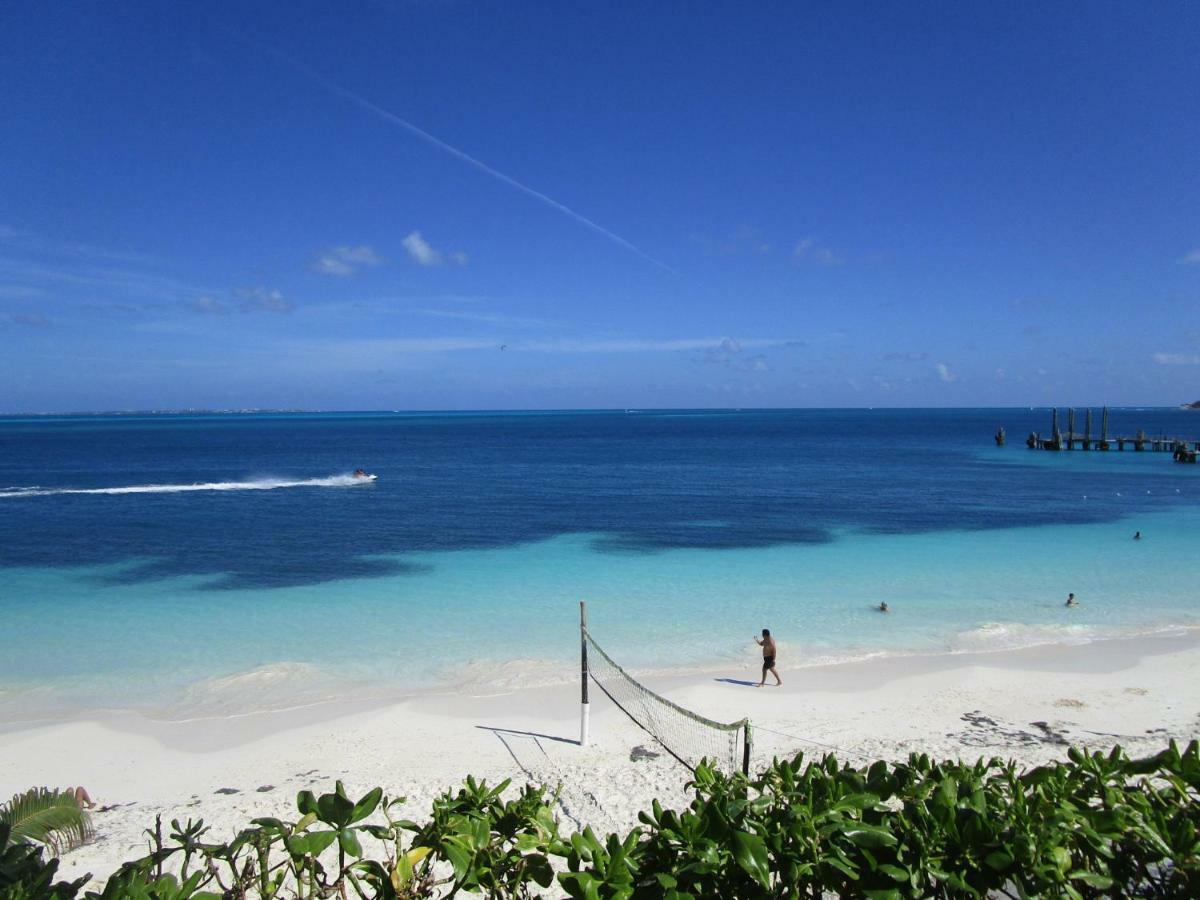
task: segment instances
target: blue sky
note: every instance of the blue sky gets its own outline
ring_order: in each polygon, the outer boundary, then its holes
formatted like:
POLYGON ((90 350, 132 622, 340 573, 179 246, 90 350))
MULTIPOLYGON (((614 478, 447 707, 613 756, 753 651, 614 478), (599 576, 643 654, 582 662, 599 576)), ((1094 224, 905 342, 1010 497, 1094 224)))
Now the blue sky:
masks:
POLYGON ((378 0, 356 4, 8 4, 0 34, 0 349, 1 409, 36 411, 195 407, 357 409, 737 406, 915 406, 1174 403, 1200 399, 1200 4, 490 3, 378 0))

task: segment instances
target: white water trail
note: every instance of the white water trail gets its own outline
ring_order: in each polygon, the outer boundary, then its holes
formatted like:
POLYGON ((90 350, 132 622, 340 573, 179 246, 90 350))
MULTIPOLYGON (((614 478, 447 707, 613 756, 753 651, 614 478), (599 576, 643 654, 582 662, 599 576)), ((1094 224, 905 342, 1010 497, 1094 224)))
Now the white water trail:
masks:
POLYGON ((263 490, 306 487, 335 488, 356 487, 372 483, 373 479, 366 479, 349 475, 335 475, 322 478, 291 480, 262 478, 242 481, 208 482, 185 484, 152 484, 97 488, 44 488, 40 486, 0 488, 0 498, 70 495, 106 495, 145 494, 263 490))

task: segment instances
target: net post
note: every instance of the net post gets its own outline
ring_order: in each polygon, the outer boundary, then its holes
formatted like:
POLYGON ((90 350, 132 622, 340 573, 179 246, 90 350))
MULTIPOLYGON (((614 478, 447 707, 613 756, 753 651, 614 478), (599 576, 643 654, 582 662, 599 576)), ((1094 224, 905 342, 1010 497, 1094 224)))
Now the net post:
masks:
POLYGON ((580 746, 585 747, 589 744, 590 716, 590 707, 588 695, 588 665, 587 642, 587 615, 586 600, 580 600, 581 663, 581 691, 580 746))
POLYGON ((744 740, 742 766, 742 771, 744 775, 749 776, 751 751, 751 722, 747 719, 743 721, 743 730, 744 740))

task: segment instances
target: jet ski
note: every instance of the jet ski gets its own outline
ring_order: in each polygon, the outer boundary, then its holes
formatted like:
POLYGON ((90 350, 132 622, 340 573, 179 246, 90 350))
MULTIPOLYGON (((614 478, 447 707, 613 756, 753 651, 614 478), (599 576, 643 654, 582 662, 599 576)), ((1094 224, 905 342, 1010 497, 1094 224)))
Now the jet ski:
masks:
POLYGON ((352 477, 360 481, 373 481, 377 480, 378 476, 374 474, 370 474, 361 469, 356 469, 354 472, 352 477))

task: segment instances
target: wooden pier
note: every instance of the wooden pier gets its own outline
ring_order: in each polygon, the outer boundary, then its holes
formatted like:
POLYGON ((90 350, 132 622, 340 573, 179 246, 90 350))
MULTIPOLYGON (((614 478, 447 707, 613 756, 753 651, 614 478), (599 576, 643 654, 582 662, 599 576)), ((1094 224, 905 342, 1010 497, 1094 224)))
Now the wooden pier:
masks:
MULTIPOLYGON (((1091 450, 1108 451, 1114 448, 1119 452, 1124 451, 1127 445, 1135 452, 1170 452, 1177 462, 1196 464, 1200 441, 1175 437, 1159 436, 1155 437, 1147 436, 1144 430, 1139 429, 1133 436, 1123 435, 1110 436, 1108 426, 1109 410, 1103 407, 1099 436, 1093 437, 1093 424, 1092 409, 1087 409, 1082 433, 1076 430, 1076 409, 1067 409, 1067 431, 1062 431, 1059 426, 1059 412, 1057 408, 1052 410, 1050 437, 1043 437, 1039 432, 1031 432, 1026 441, 1026 446, 1030 449, 1054 451, 1091 450)), ((1003 428, 996 435, 996 444, 1003 445, 1003 428)))

